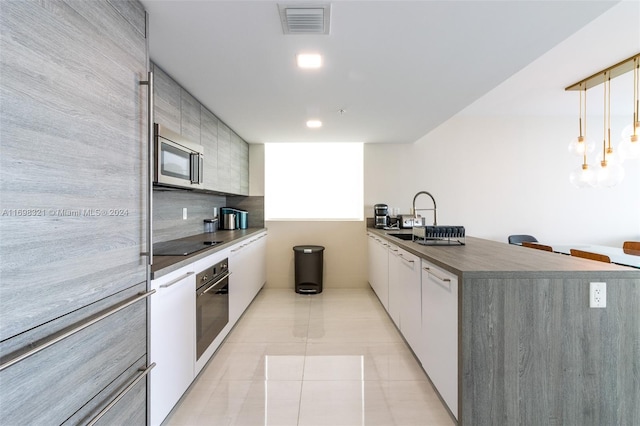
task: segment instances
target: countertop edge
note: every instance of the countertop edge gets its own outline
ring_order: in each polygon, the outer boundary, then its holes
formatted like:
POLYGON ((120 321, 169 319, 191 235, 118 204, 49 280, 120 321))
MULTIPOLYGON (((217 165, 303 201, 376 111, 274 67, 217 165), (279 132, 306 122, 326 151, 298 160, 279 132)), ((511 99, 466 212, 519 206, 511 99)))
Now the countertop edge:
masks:
POLYGON ((226 249, 236 244, 257 234, 267 231, 267 228, 248 228, 248 229, 228 231, 223 230, 219 230, 214 233, 205 233, 189 236, 179 240, 198 241, 205 241, 213 238, 223 240, 224 243, 202 250, 187 256, 154 256, 151 271, 151 280, 157 279, 215 253, 226 249))
POLYGON ((479 238, 466 236, 466 246, 425 246, 388 235, 388 233, 412 234, 412 229, 388 230, 367 227, 367 231, 393 244, 462 278, 555 278, 566 277, 568 272, 576 278, 593 278, 595 274, 608 278, 640 278, 640 270, 624 266, 586 260, 556 253, 550 253, 479 238), (450 251, 457 251, 460 256, 452 256, 450 251))

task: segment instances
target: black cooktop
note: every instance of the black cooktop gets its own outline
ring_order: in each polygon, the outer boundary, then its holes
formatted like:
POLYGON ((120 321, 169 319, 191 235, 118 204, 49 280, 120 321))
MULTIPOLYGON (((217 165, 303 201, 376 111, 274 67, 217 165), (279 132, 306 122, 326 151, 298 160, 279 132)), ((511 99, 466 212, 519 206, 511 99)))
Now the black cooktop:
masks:
POLYGON ((153 244, 153 256, 185 256, 221 243, 223 241, 187 241, 173 240, 171 241, 161 242, 153 244))

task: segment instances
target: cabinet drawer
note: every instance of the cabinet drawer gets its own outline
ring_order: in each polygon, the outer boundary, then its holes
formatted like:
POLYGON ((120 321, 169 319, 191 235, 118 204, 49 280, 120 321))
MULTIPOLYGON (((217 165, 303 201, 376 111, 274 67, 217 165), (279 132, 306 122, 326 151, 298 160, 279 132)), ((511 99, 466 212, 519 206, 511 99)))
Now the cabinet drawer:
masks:
MULTIPOLYGON (((3 391, 0 395, 0 424, 62 424, 70 415, 95 404, 87 415, 89 419, 110 402, 113 394, 101 395, 105 389, 112 385, 123 373, 142 358, 146 358, 146 331, 147 301, 143 299, 100 321, 3 370, 0 375, 3 391)), ((140 288, 144 292, 144 283, 140 288)))

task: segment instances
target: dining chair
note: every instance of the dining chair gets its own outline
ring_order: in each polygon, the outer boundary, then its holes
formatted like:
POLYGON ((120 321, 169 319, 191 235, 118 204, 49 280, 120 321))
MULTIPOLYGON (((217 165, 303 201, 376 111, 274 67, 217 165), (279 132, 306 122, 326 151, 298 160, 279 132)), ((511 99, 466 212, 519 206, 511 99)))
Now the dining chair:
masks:
POLYGON ((530 235, 510 235, 509 234, 508 239, 509 244, 519 244, 523 242, 538 242, 538 240, 534 237, 530 235))
POLYGON ((625 254, 638 255, 640 255, 640 241, 625 241, 623 244, 623 250, 625 254))
POLYGON ((588 259, 593 260, 609 263, 611 263, 610 257, 606 255, 575 249, 570 249, 571 256, 574 256, 588 259))
POLYGON ((536 242, 523 241, 521 246, 550 252, 554 252, 551 246, 540 244, 536 242))

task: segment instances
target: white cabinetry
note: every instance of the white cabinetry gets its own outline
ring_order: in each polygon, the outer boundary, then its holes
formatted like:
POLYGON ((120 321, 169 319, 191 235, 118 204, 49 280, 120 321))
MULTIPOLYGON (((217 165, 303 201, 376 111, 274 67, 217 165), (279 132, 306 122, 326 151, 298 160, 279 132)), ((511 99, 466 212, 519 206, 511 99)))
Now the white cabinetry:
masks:
POLYGON ((195 271, 187 268, 182 269, 152 282, 152 288, 157 291, 150 298, 150 358, 156 363, 156 367, 150 372, 150 425, 156 425, 160 424, 191 383, 194 377, 195 345, 195 271))
POLYGON ((235 323, 265 283, 266 279, 266 239, 267 233, 263 232, 239 243, 231 247, 229 255, 229 269, 231 273, 229 280, 229 320, 231 324, 235 323))
POLYGON ((392 319, 397 327, 400 328, 400 314, 402 307, 403 299, 399 276, 401 260, 399 256, 399 247, 390 243, 388 245, 388 305, 387 310, 389 315, 392 319))
POLYGON ((422 279, 422 346, 418 355, 425 370, 452 412, 457 418, 458 414, 458 290, 458 280, 456 276, 422 259, 421 263, 422 279))
POLYGON ((399 279, 402 296, 402 304, 400 312, 400 329, 404 337, 416 354, 418 354, 421 341, 421 288, 420 259, 416 256, 404 250, 399 248, 398 255, 400 260, 399 265, 399 279))
POLYGON ((388 310, 388 251, 387 249, 388 245, 386 241, 370 233, 369 238, 369 280, 370 284, 383 306, 388 310))

